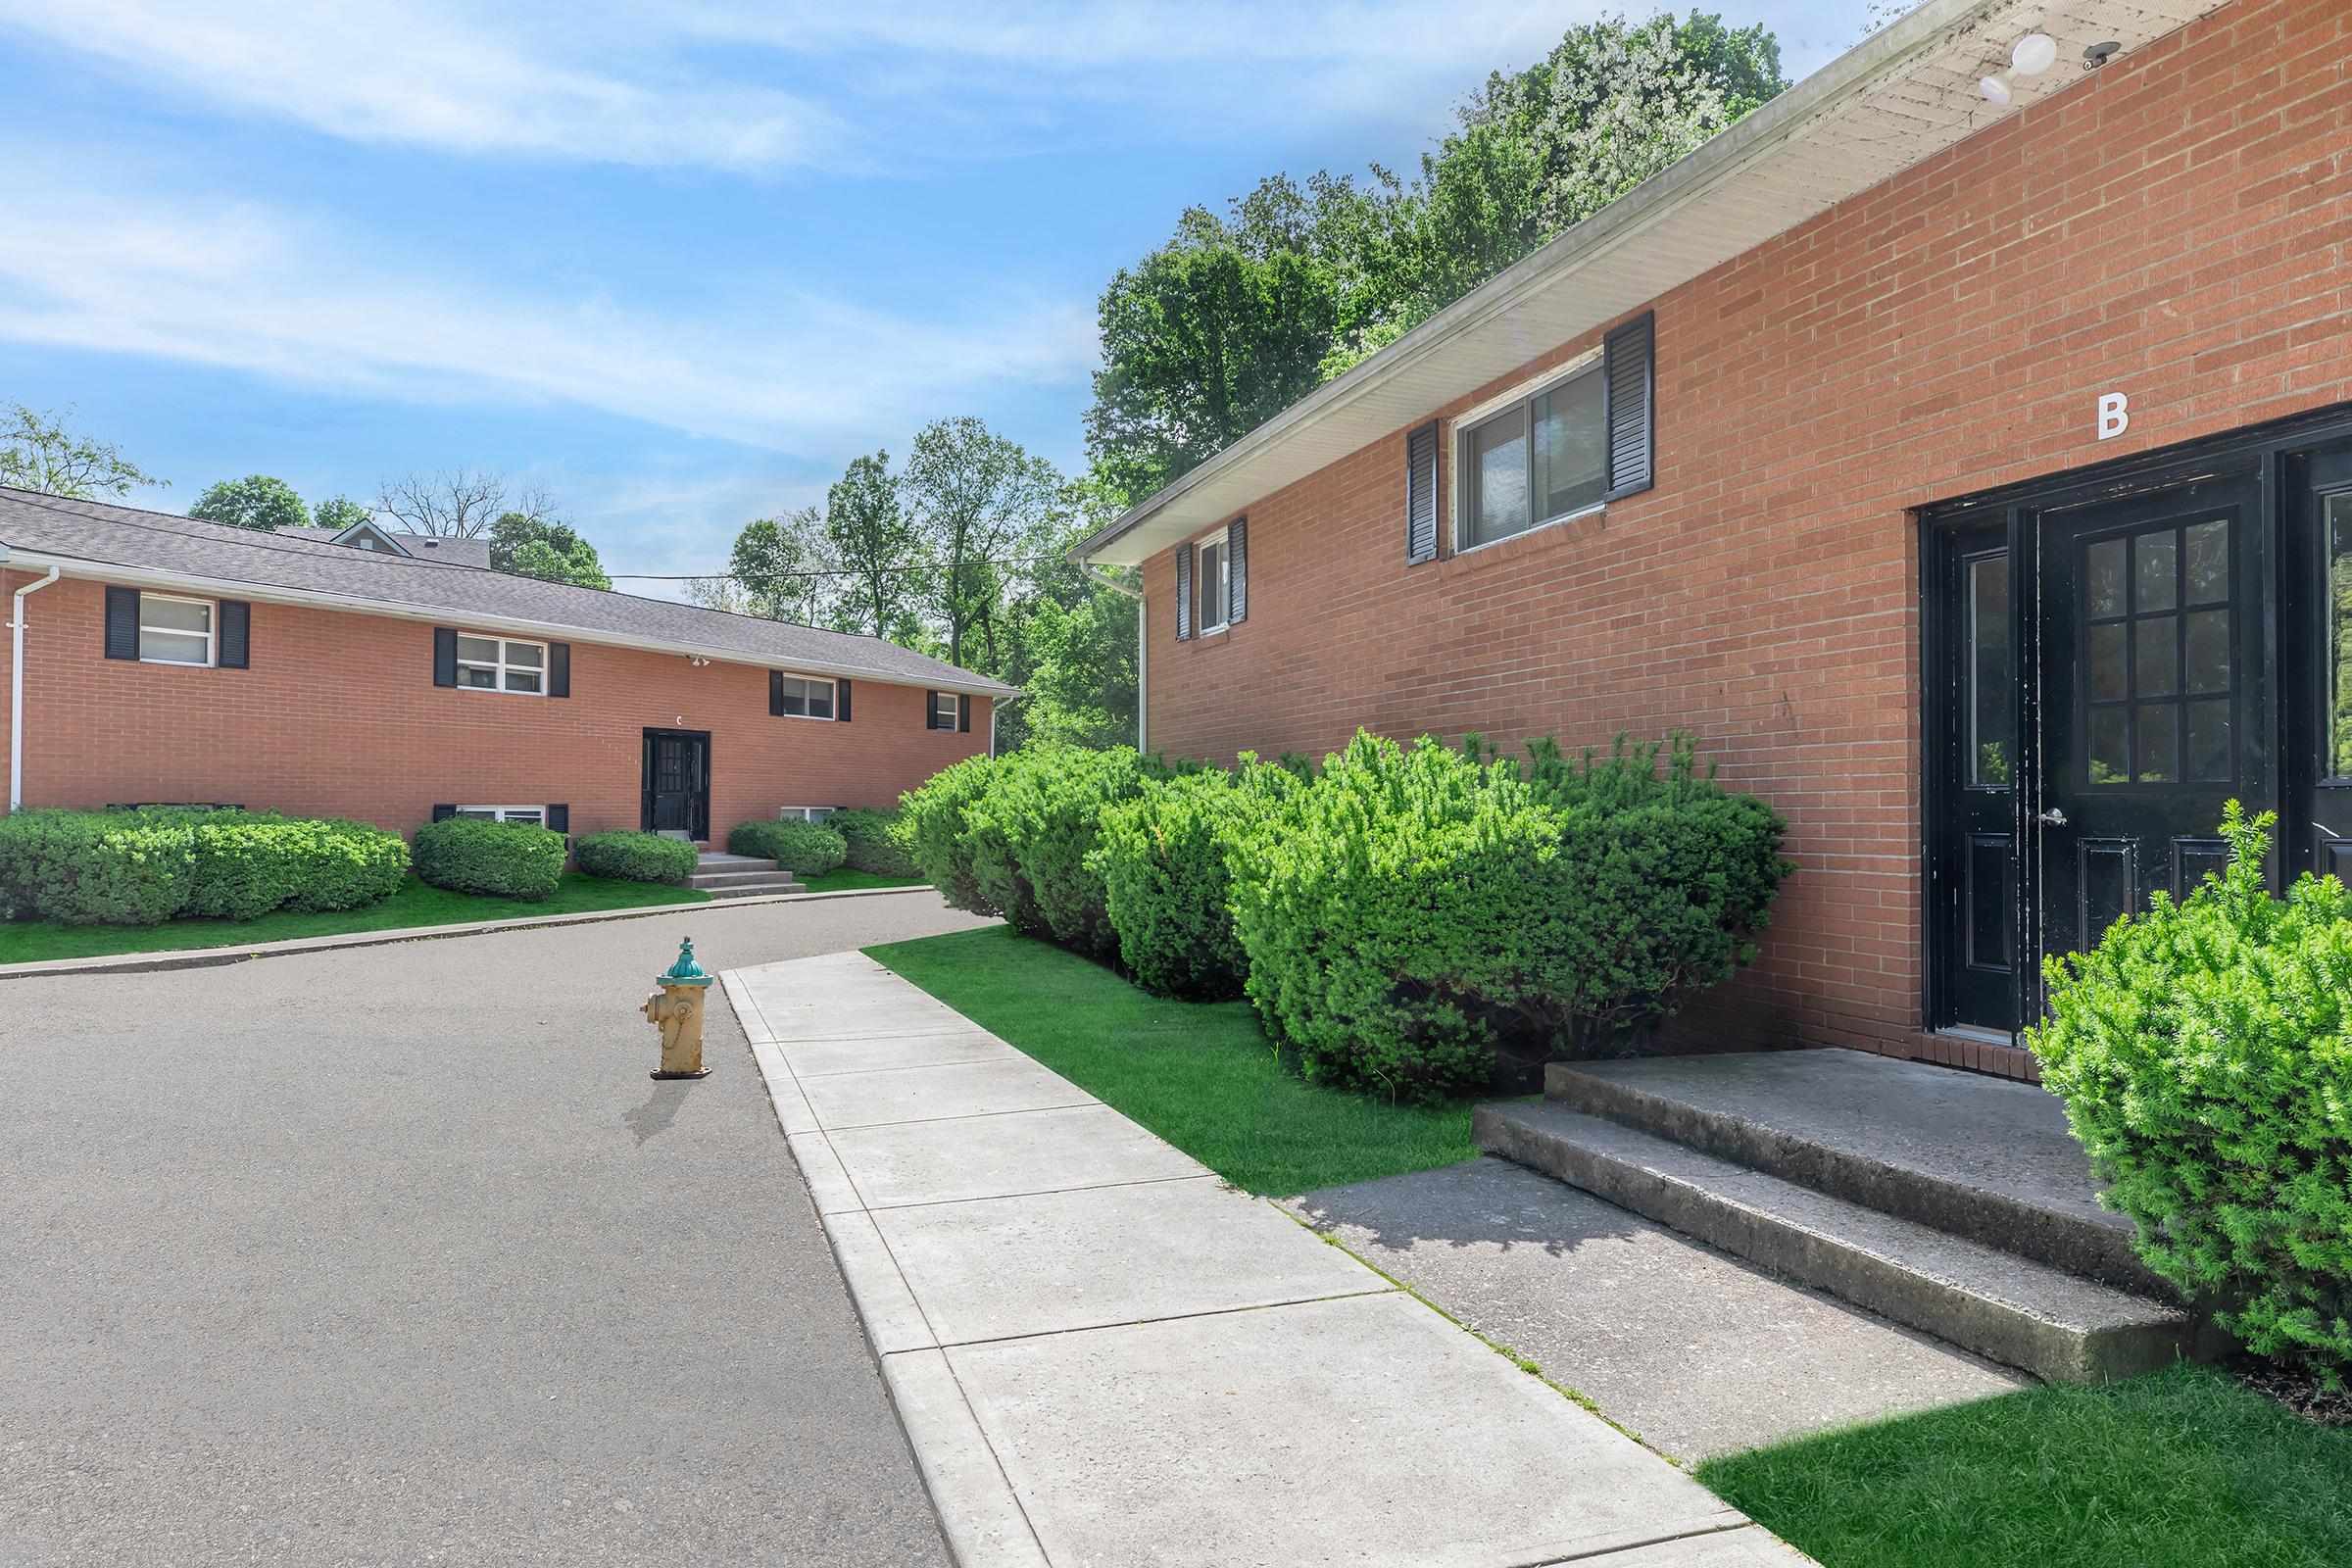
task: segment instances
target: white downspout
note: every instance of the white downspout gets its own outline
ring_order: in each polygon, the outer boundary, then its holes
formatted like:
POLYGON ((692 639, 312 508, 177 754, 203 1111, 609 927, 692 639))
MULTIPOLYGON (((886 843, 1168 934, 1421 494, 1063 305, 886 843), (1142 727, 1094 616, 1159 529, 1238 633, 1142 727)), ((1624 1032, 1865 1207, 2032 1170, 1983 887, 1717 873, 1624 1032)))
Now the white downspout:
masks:
POLYGON ((1148 753, 1148 651, 1150 642, 1148 605, 1140 580, 1134 585, 1107 575, 1090 561, 1080 561, 1081 568, 1098 584, 1139 602, 1137 722, 1136 746, 1139 753, 1148 753))
POLYGON ((18 588, 13 595, 10 718, 10 774, 9 810, 19 809, 23 805, 24 638, 27 596, 58 581, 62 573, 60 567, 52 564, 44 577, 18 588))

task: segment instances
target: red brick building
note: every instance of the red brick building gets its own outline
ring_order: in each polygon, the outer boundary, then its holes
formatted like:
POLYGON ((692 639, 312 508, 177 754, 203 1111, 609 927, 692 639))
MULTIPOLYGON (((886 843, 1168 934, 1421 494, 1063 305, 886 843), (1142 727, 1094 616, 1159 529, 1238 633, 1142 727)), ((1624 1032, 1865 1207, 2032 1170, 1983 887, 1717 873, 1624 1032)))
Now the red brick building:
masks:
POLYGON ((1088 560, 1144 568, 1147 744, 1189 756, 1329 751, 1359 725, 1397 736, 1554 737, 1572 746, 1690 731, 1727 780, 1784 810, 1795 862, 1756 966, 1682 1025, 1721 1044, 1838 1044, 1997 1071, 2030 1072, 2011 1031, 2034 1010, 2038 956, 2072 949, 2153 889, 2188 885, 2216 858, 2215 821, 2230 796, 2282 812, 2279 873, 2352 863, 2352 688, 2339 668, 2352 627, 2325 585, 2352 571, 2352 13, 2344 0, 1951 0, 1927 5, 1123 516, 1082 549, 1088 560), (2011 68, 2020 39, 2053 37, 2056 65, 2034 75, 2011 68))
POLYGON ((884 641, 509 575, 483 567, 214 525, 177 516, 0 488, 0 590, 12 606, 9 662, 12 805, 81 807, 169 802, 229 804, 351 817, 405 832, 437 813, 501 813, 574 833, 631 827, 722 842, 732 825, 797 807, 884 806, 949 763, 989 747, 993 703, 1010 689, 884 641))

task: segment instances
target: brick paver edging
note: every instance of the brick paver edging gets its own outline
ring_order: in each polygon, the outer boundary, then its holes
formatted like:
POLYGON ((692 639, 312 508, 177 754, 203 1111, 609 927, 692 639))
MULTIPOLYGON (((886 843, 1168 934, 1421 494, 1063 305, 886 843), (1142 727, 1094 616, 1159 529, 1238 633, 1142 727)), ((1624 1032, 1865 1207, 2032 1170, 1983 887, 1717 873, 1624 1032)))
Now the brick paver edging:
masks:
POLYGON ((104 974, 160 971, 223 965, 260 958, 419 941, 778 904, 890 896, 932 891, 927 884, 906 886, 760 896, 514 918, 289 939, 251 946, 95 956, 79 958, 0 964, 0 980, 84 973, 104 974))

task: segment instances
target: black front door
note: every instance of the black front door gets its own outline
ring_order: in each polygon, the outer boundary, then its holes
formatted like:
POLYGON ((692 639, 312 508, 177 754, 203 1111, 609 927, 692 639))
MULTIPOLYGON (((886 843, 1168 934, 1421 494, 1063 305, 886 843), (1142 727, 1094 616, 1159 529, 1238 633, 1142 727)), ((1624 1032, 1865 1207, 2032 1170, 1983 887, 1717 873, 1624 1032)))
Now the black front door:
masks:
POLYGON ((2089 949, 2117 917, 2142 907, 2157 890, 2180 898, 2228 858, 2217 829, 2226 801, 2241 799, 2250 814, 2278 805, 2278 692, 2273 661, 2264 655, 2275 552, 2256 476, 2249 470, 2236 476, 2209 477, 2132 498, 2038 514, 2038 689, 2043 759, 2026 821, 2037 842, 2038 886, 2027 906, 2035 913, 2042 954, 2089 949))
POLYGON ((710 736, 707 731, 647 730, 644 735, 641 829, 701 841, 709 839, 710 736))
POLYGON ((1939 1023, 2007 1032, 2017 1011, 2018 899, 2015 787, 2019 761, 2012 575, 2006 525, 1997 519, 1953 526, 1937 533, 1935 661, 1940 673, 1936 772, 1943 786, 1936 807, 1937 843, 1932 914, 1938 951, 1939 1023))

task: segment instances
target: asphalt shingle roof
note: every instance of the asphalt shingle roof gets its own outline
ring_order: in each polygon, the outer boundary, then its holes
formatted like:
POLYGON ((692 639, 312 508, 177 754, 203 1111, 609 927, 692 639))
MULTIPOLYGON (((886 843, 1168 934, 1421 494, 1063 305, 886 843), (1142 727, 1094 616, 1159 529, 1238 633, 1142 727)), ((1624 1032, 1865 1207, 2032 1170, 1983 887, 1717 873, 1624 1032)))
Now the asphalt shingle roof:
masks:
MULTIPOLYGON (((487 568, 490 564, 490 541, 486 538, 468 538, 425 536, 389 528, 379 528, 382 535, 408 550, 416 559, 487 568)), ((330 526, 282 527, 272 530, 278 536, 331 544, 344 530, 330 526)))
POLYGON ((880 639, 708 610, 673 602, 554 583, 433 560, 415 560, 302 538, 212 524, 181 516, 0 487, 0 543, 10 551, 299 594, 327 594, 442 615, 461 627, 469 615, 539 623, 594 641, 599 636, 653 642, 757 664, 839 673, 985 694, 1012 693, 1014 688, 880 639))

